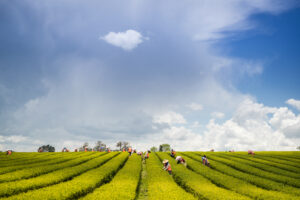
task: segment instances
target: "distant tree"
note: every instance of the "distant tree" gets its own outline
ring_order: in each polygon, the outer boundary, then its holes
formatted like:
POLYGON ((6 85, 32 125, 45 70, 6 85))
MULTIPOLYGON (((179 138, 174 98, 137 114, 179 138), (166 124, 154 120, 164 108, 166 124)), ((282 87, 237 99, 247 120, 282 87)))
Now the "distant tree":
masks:
POLYGON ((105 145, 102 141, 97 141, 95 146, 94 149, 96 151, 105 151, 106 147, 106 143, 105 145))
POLYGON ((38 148, 38 152, 55 152, 55 148, 52 146, 48 144, 49 145, 44 145, 38 148))
POLYGON ((129 146, 129 142, 124 141, 122 142, 120 141, 115 145, 120 148, 120 152, 122 149, 128 150, 129 146))
POLYGON ((83 145, 84 149, 85 148, 89 146, 88 142, 85 142, 83 145))
POLYGON ((157 152, 158 150, 158 148, 154 146, 152 147, 151 147, 150 151, 153 152, 157 152))
POLYGON ((124 149, 127 151, 129 147, 129 142, 123 141, 122 144, 124 149))
POLYGON ((159 147, 159 151, 162 152, 170 151, 171 149, 170 145, 168 144, 161 144, 159 147))
POLYGON ((85 151, 85 148, 89 149, 87 150, 89 151, 93 150, 87 146, 89 146, 88 142, 85 142, 82 147, 79 148, 79 151, 85 151))
POLYGON ((117 142, 116 146, 119 147, 120 151, 122 150, 122 142, 120 141, 118 142, 117 142))
POLYGON ((298 146, 297 149, 300 150, 300 146, 298 146))

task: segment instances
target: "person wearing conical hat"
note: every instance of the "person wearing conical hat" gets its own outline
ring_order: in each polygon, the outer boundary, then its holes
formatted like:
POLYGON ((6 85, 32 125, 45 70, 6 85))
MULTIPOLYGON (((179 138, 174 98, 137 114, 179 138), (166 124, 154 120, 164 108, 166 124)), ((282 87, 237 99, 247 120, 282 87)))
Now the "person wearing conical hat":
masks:
POLYGON ((171 166, 168 160, 164 159, 166 160, 163 160, 163 165, 164 165, 163 169, 167 171, 168 171, 169 174, 172 175, 172 171, 171 166))

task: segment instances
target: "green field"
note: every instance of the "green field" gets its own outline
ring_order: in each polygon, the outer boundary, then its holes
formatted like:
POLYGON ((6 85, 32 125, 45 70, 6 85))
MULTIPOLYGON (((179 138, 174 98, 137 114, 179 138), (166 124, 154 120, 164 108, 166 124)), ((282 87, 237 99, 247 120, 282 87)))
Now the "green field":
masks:
POLYGON ((178 152, 187 162, 187 167, 176 163, 174 159, 170 157, 168 152, 150 153, 150 158, 143 162, 140 156, 134 154, 130 157, 128 153, 114 152, 108 153, 102 152, 26 153, 14 153, 8 156, 0 152, 0 199, 83 199, 87 200, 94 199, 122 199, 126 200, 133 199, 141 200, 176 199, 180 200, 199 199, 211 200, 224 199, 268 199, 272 200, 279 199, 285 200, 290 199, 300 199, 300 152, 256 152, 256 156, 251 156, 244 152, 178 152), (169 159, 174 174, 170 175, 162 169, 162 159, 169 159), (208 158, 212 168, 202 165, 200 157, 205 154, 208 158))

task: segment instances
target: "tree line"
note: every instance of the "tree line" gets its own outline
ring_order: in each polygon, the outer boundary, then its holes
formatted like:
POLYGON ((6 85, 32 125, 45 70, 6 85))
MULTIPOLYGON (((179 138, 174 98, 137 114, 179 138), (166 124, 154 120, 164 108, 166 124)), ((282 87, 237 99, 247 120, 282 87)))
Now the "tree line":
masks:
MULTIPOLYGON (((91 147, 88 142, 84 142, 84 144, 74 151, 106 151, 111 148, 106 145, 106 144, 99 140, 99 141, 96 142, 94 147, 91 147)), ((160 144, 158 148, 154 146, 152 147, 151 147, 150 151, 155 152, 159 151, 162 152, 170 151, 171 149, 170 145, 168 144, 160 144)), ((122 151, 123 149, 126 151, 131 147, 129 142, 125 141, 118 141, 116 144, 117 149, 115 149, 115 151, 117 150, 122 151)), ((55 152, 55 147, 52 146, 48 144, 49 145, 45 145, 41 146, 38 148, 38 152, 55 152)), ((65 146, 62 151, 69 151, 65 146)))

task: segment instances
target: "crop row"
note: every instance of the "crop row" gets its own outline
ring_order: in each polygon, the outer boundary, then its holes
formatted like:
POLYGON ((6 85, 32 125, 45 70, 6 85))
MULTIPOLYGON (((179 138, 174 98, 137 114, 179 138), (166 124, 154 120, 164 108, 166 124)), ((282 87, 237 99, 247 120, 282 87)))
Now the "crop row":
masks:
POLYGON ((271 156, 270 157, 278 158, 289 161, 299 164, 300 164, 300 160, 297 158, 285 157, 271 156))
POLYGON ((9 158, 5 159, 1 159, 0 166, 1 167, 11 166, 25 163, 29 161, 42 160, 46 158, 50 159, 51 157, 55 155, 55 156, 59 156, 60 155, 51 154, 46 155, 48 156, 44 155, 40 155, 29 157, 28 157, 17 159, 10 158, 10 156, 6 156, 9 158))
MULTIPOLYGON (((190 159, 186 156, 185 158, 188 164, 188 168, 194 171, 199 174, 203 175, 214 183, 225 188, 236 192, 250 197, 256 199, 280 199, 284 200, 291 199, 297 199, 297 197, 280 192, 274 191, 269 191, 258 187, 247 182, 231 176, 225 174, 212 169, 203 165, 201 162, 190 159)), ((187 154, 190 156, 193 154, 187 154)))
POLYGON ((45 152, 41 153, 35 152, 26 153, 18 152, 14 152, 10 155, 7 155, 0 157, 0 160, 6 161, 15 162, 27 159, 31 159, 45 156, 54 155, 63 155, 63 153, 61 152, 55 152, 57 153, 51 152, 45 152))
POLYGON ((90 159, 98 156, 104 154, 102 153, 98 154, 90 154, 87 156, 72 159, 66 162, 61 163, 43 166, 39 166, 30 168, 27 168, 22 170, 18 170, 13 172, 0 175, 0 183, 5 182, 12 181, 29 178, 34 177, 64 168, 71 167, 78 165, 85 162, 90 159))
POLYGON ((162 199, 183 200, 181 199, 188 200, 196 200, 197 198, 192 195, 176 184, 173 179, 166 171, 162 170, 162 164, 155 153, 151 153, 149 157, 146 161, 146 168, 147 174, 145 179, 145 183, 148 189, 147 190, 147 199, 152 200, 162 199))
POLYGON ((291 167, 293 166, 288 166, 277 163, 276 163, 269 161, 260 159, 255 157, 243 156, 238 154, 232 153, 231 154, 225 153, 219 153, 217 154, 213 154, 211 155, 222 156, 226 156, 226 158, 234 160, 242 163, 251 165, 251 166, 255 167, 268 171, 278 174, 294 178, 300 178, 300 174, 295 171, 298 171, 297 168, 291 167), (235 158, 239 158, 240 159, 235 159, 235 158))
MULTIPOLYGON (((221 200, 230 199, 243 199, 247 200, 251 198, 249 198, 233 191, 228 190, 221 187, 219 187, 214 184, 202 175, 201 175, 190 170, 180 164, 176 164, 175 160, 166 153, 158 153, 158 157, 159 156, 161 160, 166 159, 170 161, 172 167, 173 173, 174 171, 173 177, 176 182, 188 191, 197 196, 201 199, 210 199, 214 200, 217 199, 221 200)), ((190 166, 190 162, 188 160, 188 166, 190 166)))
POLYGON ((212 156, 212 154, 209 154, 214 160, 219 161, 232 167, 241 171, 258 176, 266 178, 272 180, 282 183, 290 185, 296 187, 300 187, 300 183, 297 179, 284 176, 276 174, 259 169, 255 167, 250 166, 239 162, 232 161, 229 159, 222 159, 215 156, 212 156))
MULTIPOLYGON (((278 155, 268 155, 262 154, 262 156, 265 156, 277 158, 284 160, 290 161, 293 162, 300 164, 300 156, 298 157, 283 156, 285 155, 282 156, 278 155)), ((260 153, 259 155, 261 155, 260 153)))
POLYGON ((285 152, 287 151, 281 152, 271 152, 265 151, 267 152, 259 152, 258 151, 259 155, 270 156, 278 157, 282 158, 282 157, 286 158, 290 158, 300 161, 300 152, 294 152, 296 151, 290 152, 285 152))
POLYGON ((60 182, 69 180, 76 176, 77 176, 87 171, 100 166, 101 165, 118 154, 118 153, 113 152, 102 156, 91 159, 84 163, 76 166, 62 169, 46 174, 36 177, 12 182, 2 183, 0 185, 0 197, 4 196, 8 196, 31 190, 40 188, 59 183, 60 182))
POLYGON ((53 157, 53 158, 43 162, 37 162, 29 164, 24 163, 23 165, 19 165, 13 166, 4 167, 0 168, 0 175, 3 174, 11 172, 18 170, 21 170, 29 168, 33 168, 33 167, 49 165, 62 163, 67 161, 73 159, 83 156, 87 156, 83 154, 72 154, 68 155, 59 157, 53 157))
MULTIPOLYGON (((215 158, 211 156, 209 156, 210 163, 212 168, 220 172, 248 182, 262 188, 269 190, 274 190, 287 193, 289 194, 300 195, 300 191, 296 188, 280 183, 266 179, 237 170, 219 161, 213 159, 215 158)), ((185 153, 183 154, 199 162, 201 162, 201 157, 195 154, 191 153, 185 153)))
POLYGON ((265 156, 257 155, 256 157, 263 159, 272 161, 277 163, 281 163, 287 165, 293 166, 298 168, 300 172, 300 168, 299 163, 293 162, 295 161, 290 161, 286 159, 285 160, 283 156, 281 159, 281 157, 265 156))
POLYGON ((122 153, 115 157, 108 162, 94 169, 88 171, 76 177, 69 181, 63 182, 58 184, 43 188, 37 190, 29 191, 28 192, 6 198, 5 199, 13 200, 17 200, 22 199, 22 200, 41 199, 45 200, 50 199, 61 199, 59 200, 68 199, 76 199, 88 193, 93 191, 94 189, 111 180, 115 173, 123 166, 126 161, 128 157, 128 153, 122 153))
MULTIPOLYGON (((265 156, 257 154, 256 153, 255 157, 258 158, 265 160, 272 161, 270 162, 278 163, 289 166, 293 166, 297 168, 299 174, 300 171, 300 167, 299 164, 296 163, 292 161, 283 160, 283 159, 278 157, 278 158, 267 156, 265 156)), ((237 153, 237 154, 244 155, 246 154, 241 153, 237 153)))
POLYGON ((58 154, 52 153, 50 154, 46 154, 32 157, 32 158, 21 159, 14 161, 3 161, 0 166, 1 168, 6 167, 21 165, 29 164, 34 163, 39 163, 60 157, 64 156, 67 154, 60 153, 58 154))
POLYGON ((135 199, 136 195, 136 192, 139 181, 141 168, 141 157, 136 154, 135 154, 131 156, 130 156, 124 167, 120 170, 112 180, 111 182, 100 187, 96 189, 91 193, 81 199, 87 200, 106 199, 131 200, 135 199))
MULTIPOLYGON (((282 166, 277 167, 277 165, 281 165, 279 163, 275 163, 270 161, 260 159, 260 158, 246 156, 242 156, 237 154, 226 154, 222 153, 214 154, 208 153, 208 155, 215 156, 229 160, 233 161, 235 163, 241 163, 245 165, 249 165, 256 168, 260 168, 256 171, 259 171, 259 169, 261 173, 265 173, 270 175, 271 176, 277 177, 278 181, 279 179, 282 180, 278 182, 281 182, 287 180, 291 181, 289 182, 296 181, 300 178, 300 174, 296 172, 292 172, 295 168, 291 166, 286 166, 285 170, 281 169, 282 166), (267 163, 267 166, 266 164, 262 163, 267 163)), ((293 185, 297 187, 299 186, 299 182, 298 181, 298 185, 293 185)))
MULTIPOLYGON (((40 156, 42 154, 36 153, 24 153, 20 152, 16 153, 15 152, 11 155, 6 155, 6 153, 2 153, 1 157, 0 155, 0 160, 3 161, 16 161, 21 159, 25 159, 32 158, 36 156, 40 156)), ((46 154, 50 154, 52 153, 48 153, 46 154)))

